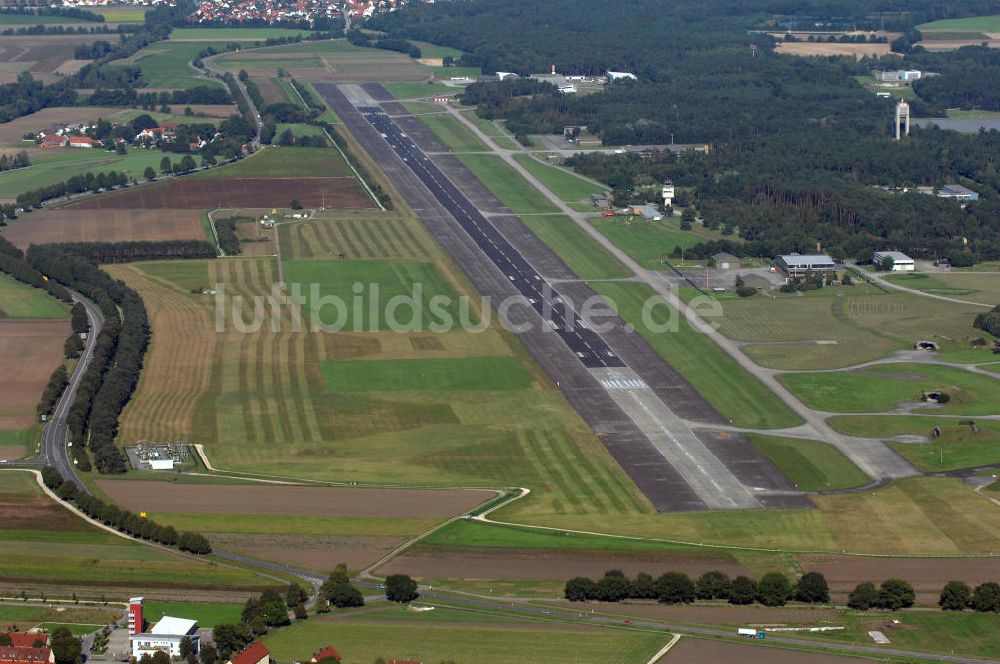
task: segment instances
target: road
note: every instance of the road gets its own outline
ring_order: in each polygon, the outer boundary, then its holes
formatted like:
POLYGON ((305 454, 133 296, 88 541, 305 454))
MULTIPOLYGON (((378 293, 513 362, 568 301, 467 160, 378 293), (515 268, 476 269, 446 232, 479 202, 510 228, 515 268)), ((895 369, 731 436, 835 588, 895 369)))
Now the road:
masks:
MULTIPOLYGON (((255 135, 251 142, 251 152, 255 151, 259 148, 260 142, 260 135, 262 127, 262 120, 259 111, 248 93, 244 84, 235 74, 233 77, 241 94, 246 101, 251 112, 251 116, 250 120, 254 122, 257 130, 255 135)), ((214 65, 215 58, 226 54, 220 54, 216 56, 211 56, 203 59, 205 70, 223 79, 227 71, 214 65)))
POLYGON ((872 272, 868 272, 855 266, 856 272, 866 279, 882 287, 928 298, 935 299, 951 303, 965 305, 969 305, 986 309, 991 309, 993 305, 976 302, 930 293, 896 284, 885 279, 880 275, 872 272))
POLYGON ((81 491, 89 492, 78 476, 67 446, 68 429, 66 419, 75 398, 78 386, 91 361, 98 336, 103 328, 103 316, 93 303, 78 293, 70 291, 74 301, 81 303, 85 308, 90 326, 90 330, 80 359, 49 421, 43 428, 41 443, 41 453, 47 464, 56 468, 65 480, 73 482, 81 491))

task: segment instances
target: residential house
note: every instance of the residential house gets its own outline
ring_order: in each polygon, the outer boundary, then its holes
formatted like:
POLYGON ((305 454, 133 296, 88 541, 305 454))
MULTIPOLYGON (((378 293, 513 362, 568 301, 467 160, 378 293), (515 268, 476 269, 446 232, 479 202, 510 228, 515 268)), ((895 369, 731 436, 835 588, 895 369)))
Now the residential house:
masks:
POLYGON ((85 136, 70 136, 68 140, 69 147, 76 148, 92 148, 101 146, 101 141, 85 136))
POLYGON ((50 134, 43 138, 40 144, 40 148, 56 148, 65 147, 68 143, 68 139, 64 136, 57 134, 50 134))
POLYGON ((311 664, 316 664, 322 661, 331 659, 337 662, 340 662, 342 658, 338 651, 331 646, 327 645, 315 653, 310 660, 311 664))
POLYGON ((270 651, 261 641, 256 641, 243 650, 232 655, 227 664, 270 664, 270 651))

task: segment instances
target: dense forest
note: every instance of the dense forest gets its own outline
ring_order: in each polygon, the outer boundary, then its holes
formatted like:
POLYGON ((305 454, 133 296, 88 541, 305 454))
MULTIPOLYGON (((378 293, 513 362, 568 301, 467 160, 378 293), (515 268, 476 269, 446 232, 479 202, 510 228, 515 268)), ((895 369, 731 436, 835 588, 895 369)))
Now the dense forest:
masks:
POLYGON ((967 135, 915 128, 907 142, 892 141, 893 100, 878 98, 854 79, 876 68, 921 68, 942 74, 915 84, 914 115, 941 114, 948 107, 1000 108, 1000 55, 978 46, 950 53, 928 53, 911 45, 920 38, 913 27, 926 20, 1000 12, 996 0, 959 3, 871 1, 783 3, 776 0, 736 3, 723 0, 679 4, 640 0, 614 11, 596 0, 472 0, 409 7, 368 23, 397 39, 423 40, 463 49, 462 63, 524 74, 545 72, 553 65, 564 74, 600 74, 613 69, 635 73, 639 80, 610 83, 602 93, 569 96, 536 81, 483 82, 469 86, 461 98, 485 118, 502 118, 514 134, 561 133, 566 126, 585 126, 609 145, 708 144, 709 154, 579 155, 569 165, 611 185, 619 202, 647 195, 641 188, 671 178, 681 189, 681 202, 693 205, 711 225, 740 232, 734 251, 758 254, 824 249, 845 258, 878 244, 929 256, 966 253, 973 258, 1000 258, 1000 183, 995 164, 1000 134, 967 135), (892 45, 901 52, 882 59, 802 58, 777 54, 773 39, 760 30, 807 18, 820 18, 860 29, 893 29, 905 34, 892 45), (981 192, 980 200, 965 207, 931 196, 895 190, 962 182, 981 192))

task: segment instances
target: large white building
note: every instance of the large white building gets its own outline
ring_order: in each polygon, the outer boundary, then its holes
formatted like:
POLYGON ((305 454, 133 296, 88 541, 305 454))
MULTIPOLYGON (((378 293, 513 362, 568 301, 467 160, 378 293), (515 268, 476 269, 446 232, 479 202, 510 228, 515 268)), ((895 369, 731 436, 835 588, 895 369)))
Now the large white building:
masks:
POLYGON ((181 657, 180 645, 183 639, 188 636, 193 643, 195 653, 200 652, 200 639, 197 633, 197 621, 188 619, 164 616, 148 632, 144 631, 143 607, 143 597, 132 597, 129 602, 129 626, 132 655, 137 659, 147 654, 152 655, 160 651, 168 653, 172 657, 181 657))
POLYGON ((913 271, 915 267, 913 259, 901 252, 895 251, 879 251, 874 253, 874 261, 875 265, 881 267, 888 260, 892 261, 891 271, 913 271))

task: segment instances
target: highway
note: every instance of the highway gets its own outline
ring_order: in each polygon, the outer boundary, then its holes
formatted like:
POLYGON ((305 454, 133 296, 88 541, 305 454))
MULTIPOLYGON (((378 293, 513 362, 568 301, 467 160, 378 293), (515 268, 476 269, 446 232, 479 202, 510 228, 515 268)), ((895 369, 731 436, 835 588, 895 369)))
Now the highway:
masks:
POLYGON ((68 429, 66 420, 67 415, 74 401, 79 384, 91 361, 97 338, 103 328, 103 316, 93 303, 78 293, 70 291, 74 300, 84 305, 90 325, 90 330, 80 359, 50 419, 43 429, 41 443, 41 454, 47 464, 56 468, 65 480, 73 482, 81 491, 89 492, 78 476, 67 446, 68 429))
POLYGON ((579 319, 562 298, 503 236, 394 122, 381 108, 367 106, 357 109, 380 133, 396 153, 455 219, 478 246, 507 278, 527 302, 560 337, 587 368, 618 368, 626 366, 600 336, 579 319))

